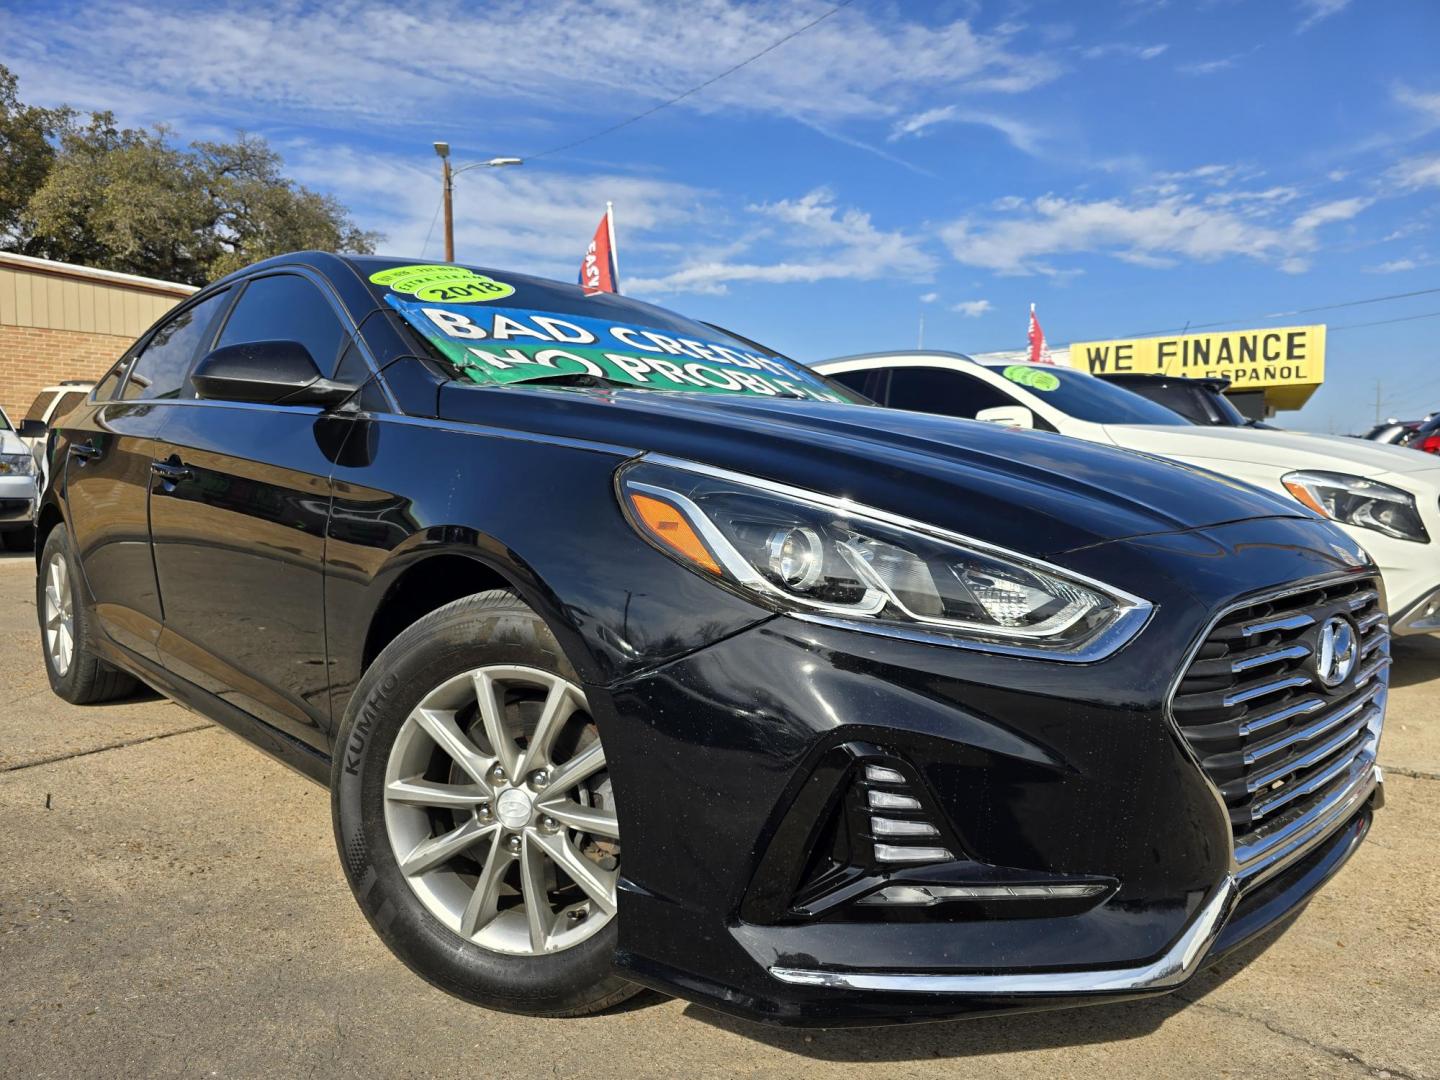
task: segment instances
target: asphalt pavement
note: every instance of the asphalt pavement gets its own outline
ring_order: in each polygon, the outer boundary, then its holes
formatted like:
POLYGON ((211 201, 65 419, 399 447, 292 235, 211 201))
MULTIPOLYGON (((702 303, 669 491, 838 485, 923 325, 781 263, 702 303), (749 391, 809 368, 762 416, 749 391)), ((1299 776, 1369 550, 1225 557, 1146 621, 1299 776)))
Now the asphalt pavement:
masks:
POLYGON ((756 1026, 647 992, 616 1013, 575 1020, 540 1020, 480 1010, 449 998, 412 975, 376 940, 351 899, 332 847, 328 794, 222 730, 158 697, 79 709, 48 691, 35 626, 33 563, 28 556, 0 557, 0 1077, 503 1076, 892 1078, 994 1076, 1440 1078, 1440 639, 1398 641, 1387 729, 1381 748, 1389 802, 1358 854, 1286 930, 1202 973, 1176 994, 1132 1004, 909 1027, 801 1032, 756 1026))

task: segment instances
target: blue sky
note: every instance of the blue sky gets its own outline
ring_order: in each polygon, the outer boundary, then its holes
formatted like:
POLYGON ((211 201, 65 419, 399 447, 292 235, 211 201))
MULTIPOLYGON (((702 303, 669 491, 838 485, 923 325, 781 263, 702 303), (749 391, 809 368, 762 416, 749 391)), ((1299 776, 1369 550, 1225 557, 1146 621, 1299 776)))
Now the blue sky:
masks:
POLYGON ((1379 379, 1387 415, 1440 408, 1440 317, 1440 293, 1266 320, 1269 314, 1440 287, 1440 6, 1429 0, 1323 0, 895 3, 857 0, 743 69, 638 123, 564 151, 547 154, 699 84, 831 9, 832 3, 497 2, 471 5, 115 0, 58 1, 0 11, 0 60, 18 72, 26 101, 111 109, 128 124, 167 123, 181 141, 259 131, 281 151, 292 175, 345 201, 363 226, 384 232, 383 252, 439 257, 438 164, 430 143, 448 139, 459 163, 504 154, 531 158, 522 168, 471 171, 456 180, 458 258, 570 279, 607 198, 615 202, 625 291, 736 329, 803 359, 914 344, 922 310, 927 345, 975 352, 1022 347, 1030 301, 1056 343, 1217 323, 1246 326, 1323 321, 1331 326, 1327 385, 1285 425, 1343 432, 1368 426, 1379 379))

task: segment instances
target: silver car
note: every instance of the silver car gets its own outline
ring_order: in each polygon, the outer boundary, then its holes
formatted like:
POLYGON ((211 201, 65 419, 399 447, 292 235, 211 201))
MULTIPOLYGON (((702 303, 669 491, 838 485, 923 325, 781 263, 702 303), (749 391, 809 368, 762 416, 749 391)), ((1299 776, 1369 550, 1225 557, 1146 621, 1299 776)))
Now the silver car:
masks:
POLYGON ((33 545, 33 520, 37 491, 35 459, 29 447, 21 441, 4 411, 0 408, 0 541, 7 550, 25 550, 33 545))

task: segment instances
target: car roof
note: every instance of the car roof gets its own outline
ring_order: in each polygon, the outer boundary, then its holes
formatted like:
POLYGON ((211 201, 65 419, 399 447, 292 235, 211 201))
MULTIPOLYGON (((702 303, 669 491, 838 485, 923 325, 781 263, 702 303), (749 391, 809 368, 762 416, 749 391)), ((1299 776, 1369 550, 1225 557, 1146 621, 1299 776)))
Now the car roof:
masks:
POLYGON ((852 354, 828 358, 812 363, 810 367, 860 361, 900 359, 937 359, 949 361, 959 361, 972 364, 981 364, 972 357, 959 352, 943 350, 915 349, 911 350, 893 350, 852 354))

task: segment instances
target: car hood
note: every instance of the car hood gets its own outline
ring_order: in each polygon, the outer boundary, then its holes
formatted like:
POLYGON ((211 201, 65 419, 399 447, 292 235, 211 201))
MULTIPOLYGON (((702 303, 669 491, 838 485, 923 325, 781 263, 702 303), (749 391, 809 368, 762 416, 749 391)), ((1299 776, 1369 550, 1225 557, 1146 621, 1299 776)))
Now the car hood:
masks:
POLYGON ((1185 530, 1256 517, 1310 517, 1298 505, 1201 469, 1065 437, 931 415, 855 405, 723 395, 547 388, 483 388, 454 383, 442 386, 437 409, 443 419, 669 455, 852 500, 1027 553, 1043 555, 1137 535, 1185 530))
POLYGON ((1269 466, 1283 472, 1299 469, 1319 469, 1372 477, 1389 474, 1433 473, 1440 478, 1440 465, 1416 450, 1358 439, 1287 431, 1243 428, 1191 427, 1144 425, 1106 425, 1105 432, 1120 446, 1169 457, 1202 459, 1206 461, 1230 461, 1269 466))

